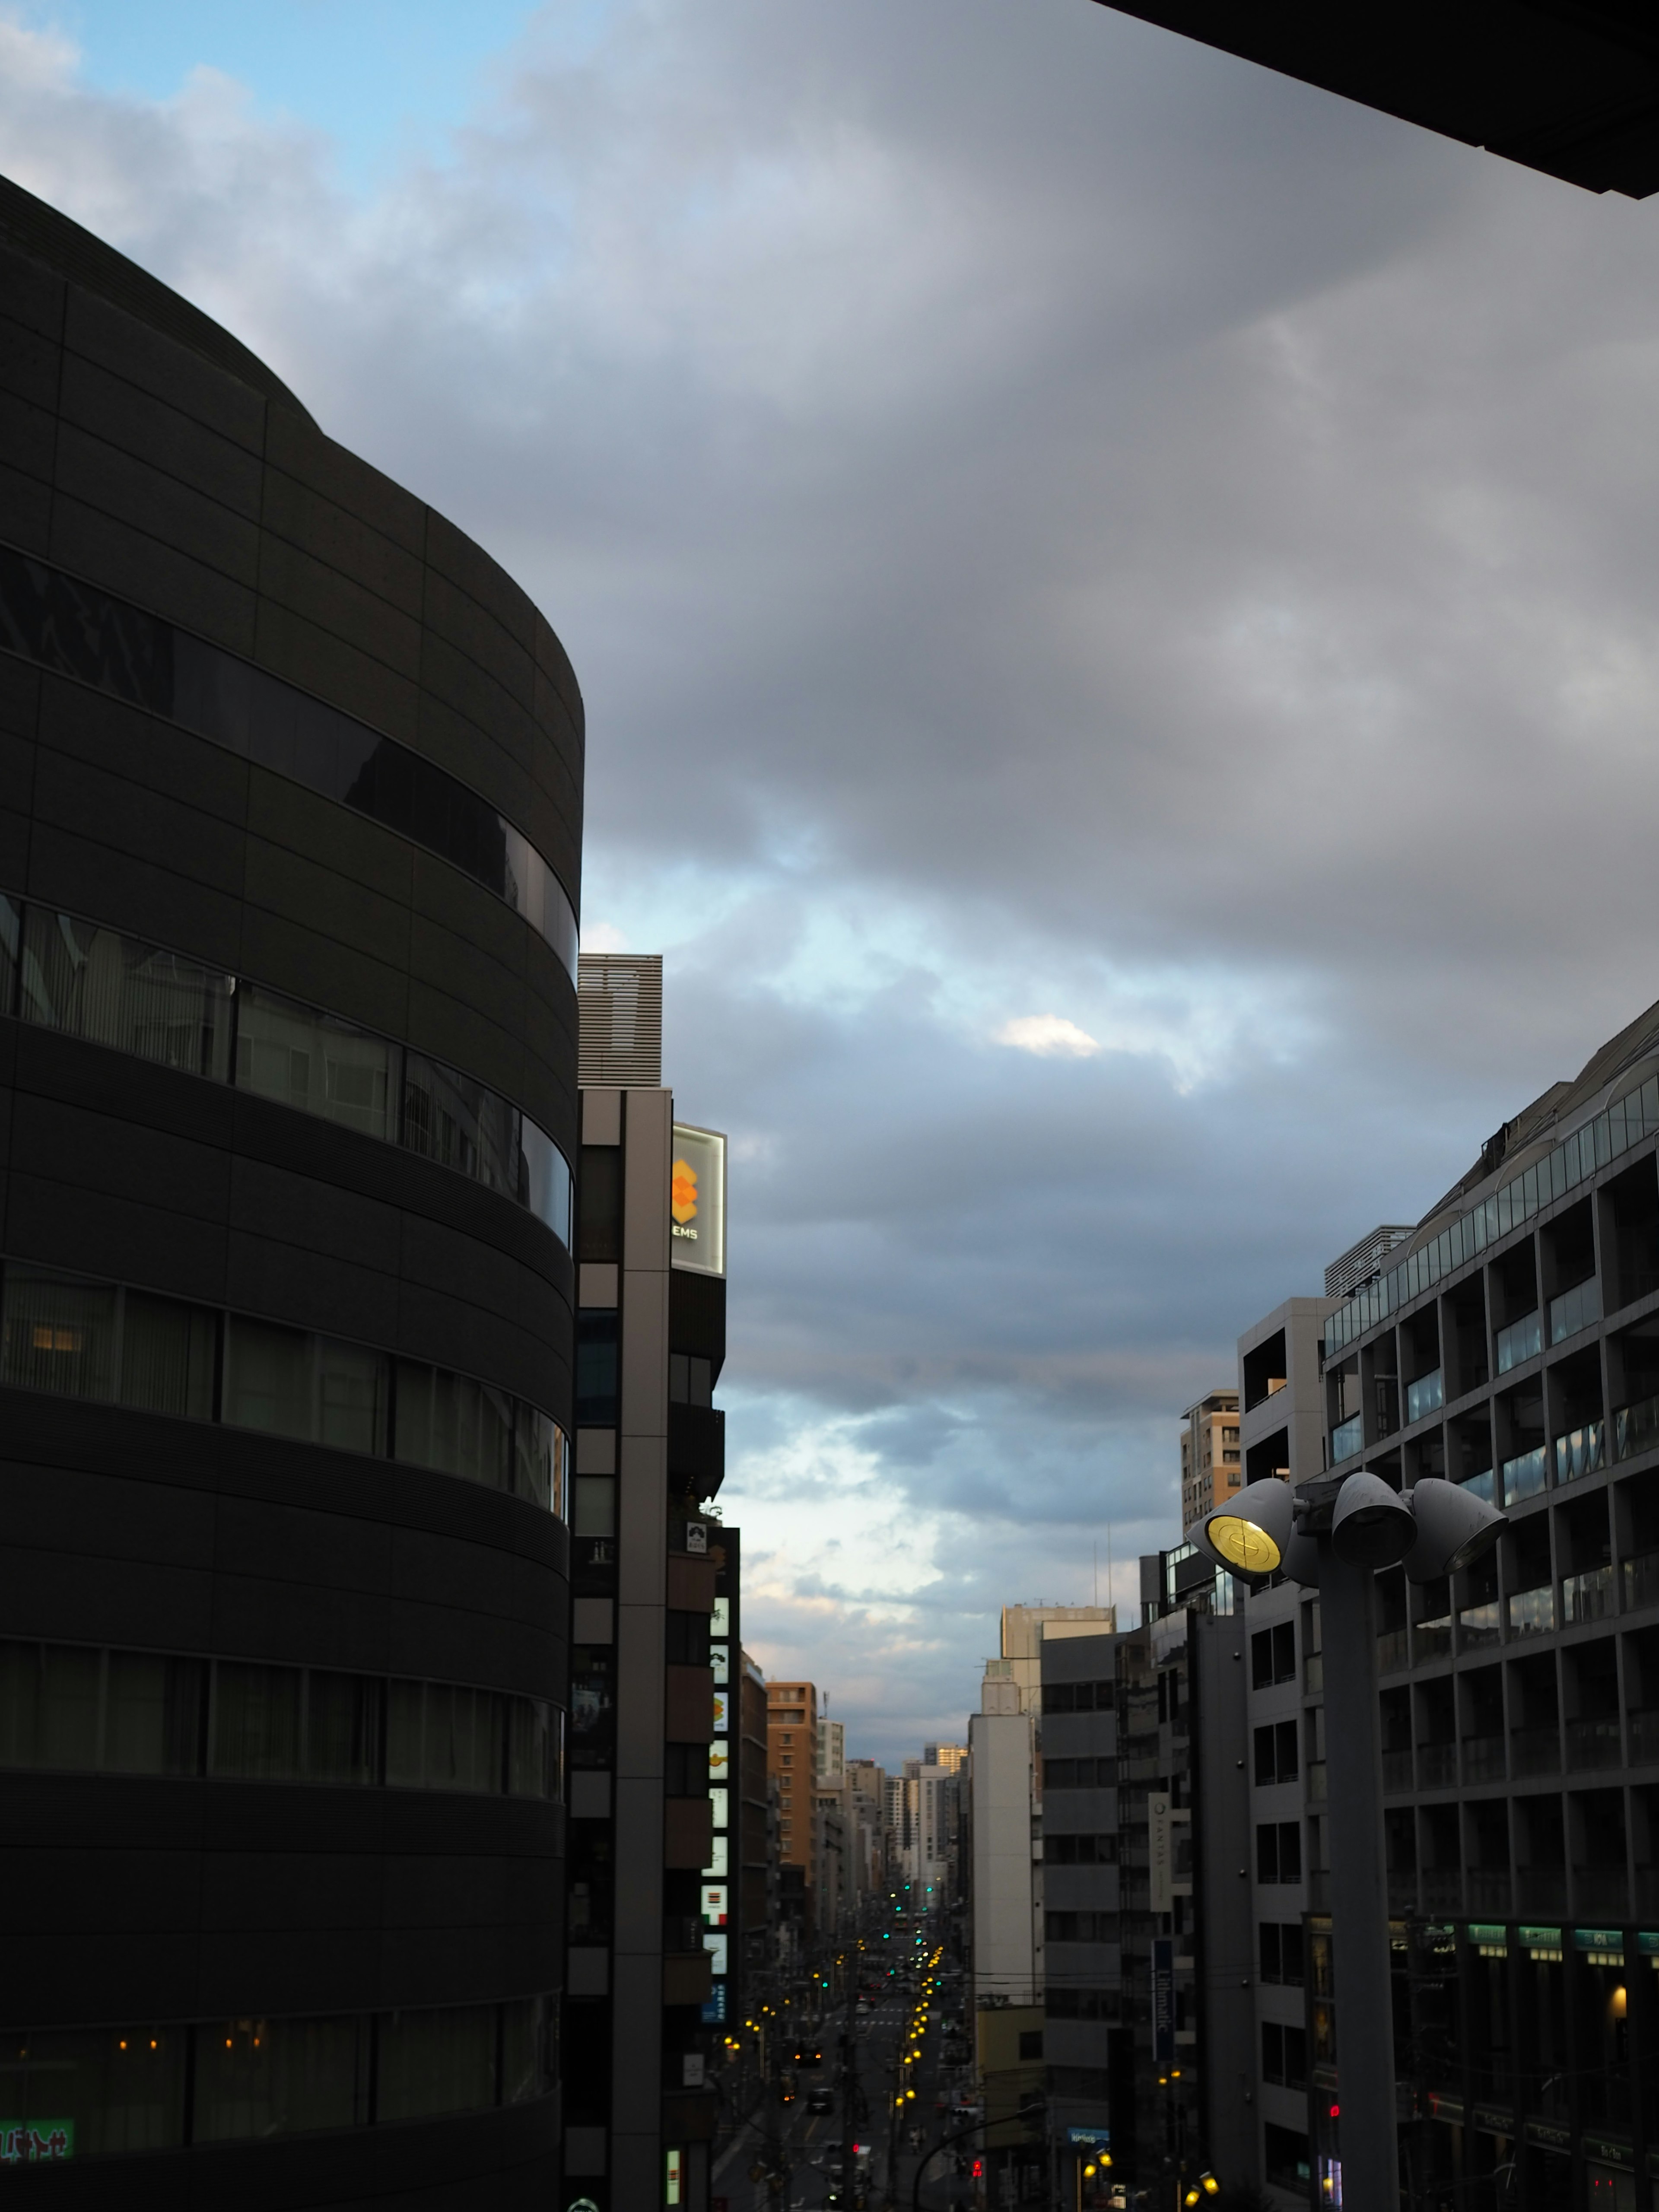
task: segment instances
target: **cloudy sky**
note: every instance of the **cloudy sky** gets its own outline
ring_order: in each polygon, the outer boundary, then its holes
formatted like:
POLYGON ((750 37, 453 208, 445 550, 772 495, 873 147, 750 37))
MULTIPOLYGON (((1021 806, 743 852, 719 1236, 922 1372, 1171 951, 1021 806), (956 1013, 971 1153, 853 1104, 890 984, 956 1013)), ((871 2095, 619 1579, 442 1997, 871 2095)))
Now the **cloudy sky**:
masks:
POLYGON ((1079 1601, 1177 1531, 1177 1414, 1233 1368, 1237 1334, 1378 1220, 1419 1217, 1498 1123, 1658 994, 1659 206, 1595 198, 1069 0, 190 0, 0 3, 0 167, 129 251, 263 352, 332 433, 454 516, 523 580, 563 636, 586 693, 590 738, 585 941, 667 954, 669 1072, 684 1113, 732 1135, 727 1510, 750 1542, 748 1642, 771 1670, 815 1676, 859 1748, 891 1758, 963 1729, 1003 1601, 1079 1601))

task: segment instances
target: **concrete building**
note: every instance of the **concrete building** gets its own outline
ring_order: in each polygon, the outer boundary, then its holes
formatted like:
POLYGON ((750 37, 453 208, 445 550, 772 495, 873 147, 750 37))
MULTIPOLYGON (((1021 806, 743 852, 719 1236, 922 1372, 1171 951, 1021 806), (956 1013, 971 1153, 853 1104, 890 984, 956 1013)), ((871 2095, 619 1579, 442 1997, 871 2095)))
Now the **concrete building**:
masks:
POLYGON ((887 1776, 873 1759, 856 1757, 847 1763, 849 1814, 854 1829, 859 1870, 858 1895, 861 1897, 882 1893, 887 1887, 884 1842, 887 1776))
MULTIPOLYGON (((1255 1998, 1254 2031, 1232 2063, 1253 2077, 1254 2154, 1243 2168, 1277 2203, 1305 2204, 1314 2180, 1306 2008, 1309 1919, 1324 1866, 1322 1720, 1314 1681, 1302 1663, 1304 1591, 1282 1581, 1249 1591, 1246 1603, 1248 1773, 1251 1798, 1249 1872, 1255 1998)), ((1325 1320, 1339 1301, 1331 1296, 1288 1299, 1247 1330, 1237 1341, 1242 1440, 1249 1480, 1275 1475, 1294 1485, 1321 1473, 1326 1455, 1321 1340, 1325 1320)), ((1373 1233, 1330 1272, 1349 1287, 1367 1279, 1401 1233, 1390 1228, 1373 1233)))
POLYGON ((29 195, 0 181, 0 1401, 4 1950, 1 2163, 75 2164, 52 2191, 77 2203, 540 2207, 561 2200, 556 2020, 564 1956, 564 1793, 576 1081, 576 939, 583 780, 582 700, 559 641, 521 589, 462 531, 330 438, 276 374, 181 297, 29 195))
POLYGON ((817 1696, 814 1684, 805 1681, 783 1682, 768 1682, 769 1772, 777 1789, 779 1803, 781 1910, 784 1918, 795 1925, 805 1941, 814 1930, 814 1853, 818 1728, 817 1696))
MULTIPOLYGON (((1370 1281, 1323 1322, 1326 1445, 1333 1467, 1370 1468, 1395 1487, 1442 1473, 1506 1508, 1511 1523, 1498 1548, 1448 1581, 1413 1586, 1398 1569, 1379 1577, 1385 1808, 1390 1898, 1396 1912, 1401 2104, 1413 2113, 1402 2164, 1418 2202, 1464 2205, 1500 2185, 1521 2208, 1649 2205, 1659 2142, 1659 1009, 1651 1009, 1489 1139, 1471 1168, 1370 1281)), ((1305 2014, 1316 2167, 1340 2156, 1340 2024, 1322 1981, 1329 1944, 1310 1803, 1305 2014)), ((1304 1751, 1318 1748, 1319 1607, 1303 1596, 1296 1625, 1304 1751)))
POLYGON ((1236 1389, 1215 1389, 1185 1410, 1181 1440, 1182 1525, 1183 1529, 1240 1486, 1243 1478, 1239 1433, 1239 1399, 1236 1389))
POLYGON ((671 2178, 683 2203, 703 2212, 716 2097, 704 2083, 720 2022, 730 2013, 734 1655, 740 1651, 738 1539, 702 1510, 723 1476, 723 1417, 711 1402, 725 1354, 724 1139, 675 1120, 673 1094, 661 1085, 661 960, 654 956, 605 955, 580 962, 581 1156, 576 1370, 570 1861, 586 1908, 572 1928, 567 1990, 566 2176, 602 2212, 661 2202, 671 2178))

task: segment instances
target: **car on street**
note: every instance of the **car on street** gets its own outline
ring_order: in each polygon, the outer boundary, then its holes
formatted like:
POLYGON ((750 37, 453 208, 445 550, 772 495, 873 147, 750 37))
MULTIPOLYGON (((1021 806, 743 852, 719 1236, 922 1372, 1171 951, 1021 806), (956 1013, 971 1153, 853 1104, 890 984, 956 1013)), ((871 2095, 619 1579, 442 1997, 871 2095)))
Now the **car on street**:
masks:
POLYGON ((815 2087, 810 2093, 806 2100, 806 2109, 809 2113, 831 2113, 835 2108, 835 2100, 833 2092, 826 2087, 815 2087))

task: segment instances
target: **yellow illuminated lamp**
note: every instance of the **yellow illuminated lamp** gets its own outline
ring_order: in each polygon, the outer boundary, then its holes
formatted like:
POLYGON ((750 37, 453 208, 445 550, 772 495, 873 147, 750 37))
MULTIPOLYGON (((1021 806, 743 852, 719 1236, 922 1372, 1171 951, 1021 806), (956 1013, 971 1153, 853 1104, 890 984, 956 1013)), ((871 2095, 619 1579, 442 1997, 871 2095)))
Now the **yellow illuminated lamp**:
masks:
POLYGON ((1266 1529, 1237 1514, 1215 1514, 1205 1526, 1204 1533, 1209 1543, 1231 1566, 1253 1577, 1270 1574, 1280 1566, 1282 1557, 1279 1547, 1266 1529))
POLYGON ((1181 2077, 1181 2069, 1177 2068, 1171 2068, 1170 2079, 1178 2081, 1181 2077))
POLYGON ((1219 2193, 1219 2185, 1213 2174, 1206 2173, 1200 2178, 1200 2185, 1206 2195, 1214 2196, 1219 2193))
POLYGON ((1188 2212, 1191 2212, 1191 2208, 1196 2207, 1201 2202, 1201 2192, 1195 2188, 1187 2192, 1183 2201, 1188 2212))
POLYGON ((1085 2179, 1091 2179, 1095 2177, 1097 2171, 1096 2166, 1091 2163, 1085 2166, 1083 2171, 1085 2179))

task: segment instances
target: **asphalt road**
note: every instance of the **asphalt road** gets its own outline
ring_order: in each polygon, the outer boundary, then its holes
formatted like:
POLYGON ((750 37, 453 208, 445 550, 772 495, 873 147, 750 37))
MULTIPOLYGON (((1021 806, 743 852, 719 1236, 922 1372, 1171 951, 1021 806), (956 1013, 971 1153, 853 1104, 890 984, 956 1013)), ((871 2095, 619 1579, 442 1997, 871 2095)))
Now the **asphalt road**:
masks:
MULTIPOLYGON (((939 2103, 955 2089, 957 2070, 941 2063, 945 2037, 937 1990, 927 2005, 933 2016, 921 2032, 921 2056, 906 2081, 916 2093, 901 2114, 894 2109, 895 2085, 919 1996, 896 1992, 856 2015, 855 2056, 863 2102, 853 2130, 854 2140, 873 2145, 867 2201, 873 2212, 887 2203, 890 2169, 892 2201, 908 2212, 918 2154, 910 2145, 910 2130, 920 2129, 923 2150, 958 2124, 939 2103)), ((794 2103, 762 2116, 762 2131, 769 2121, 781 2142, 788 2180, 781 2193, 772 2193, 766 2180, 753 2181, 749 2169, 763 2159, 764 2132, 747 2130, 719 2163, 712 2192, 739 2212, 820 2212, 835 2183, 842 2156, 843 2126, 838 2082, 839 2038, 846 2015, 842 2012, 825 2018, 820 2039, 825 2063, 821 2072, 799 2075, 800 2094, 794 2103), (806 2098, 818 2084, 837 2089, 836 2111, 826 2114, 807 2112, 806 2098)), ((947 2185, 954 2168, 948 2154, 931 2165, 922 2201, 933 2212, 961 2199, 947 2185)))

